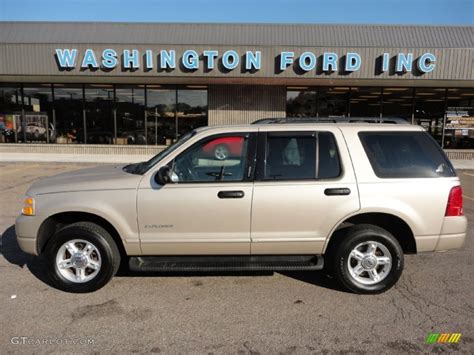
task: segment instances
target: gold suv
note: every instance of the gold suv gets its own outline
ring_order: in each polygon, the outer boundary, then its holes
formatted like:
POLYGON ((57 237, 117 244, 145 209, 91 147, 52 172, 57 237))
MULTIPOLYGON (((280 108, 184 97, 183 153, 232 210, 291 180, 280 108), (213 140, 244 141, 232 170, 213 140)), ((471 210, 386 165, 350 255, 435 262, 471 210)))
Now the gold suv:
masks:
POLYGON ((60 289, 71 292, 89 292, 101 288, 113 277, 122 262, 127 262, 130 269, 143 271, 286 270, 325 270, 332 273, 348 289, 358 293, 377 293, 387 290, 396 283, 402 272, 405 254, 460 248, 466 236, 467 220, 463 214, 461 185, 455 171, 440 147, 421 127, 393 122, 380 123, 365 119, 354 122, 334 122, 317 119, 268 119, 249 125, 198 128, 148 161, 124 166, 105 166, 64 173, 35 182, 27 193, 23 210, 16 222, 16 233, 21 248, 28 253, 44 256, 53 282, 60 289))

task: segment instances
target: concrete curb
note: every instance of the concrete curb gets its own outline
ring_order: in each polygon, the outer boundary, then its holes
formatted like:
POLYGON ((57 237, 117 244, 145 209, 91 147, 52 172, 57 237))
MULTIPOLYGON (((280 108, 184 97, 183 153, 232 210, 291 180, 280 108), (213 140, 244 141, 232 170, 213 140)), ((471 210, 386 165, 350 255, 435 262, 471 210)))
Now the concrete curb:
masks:
MULTIPOLYGON (((0 156, 0 162, 34 162, 38 163, 45 162, 72 163, 131 163, 149 160, 153 155, 115 155, 97 154, 87 155, 63 154, 27 153, 29 154, 21 153, 10 153, 6 154, 2 153, 0 156)), ((457 160, 455 159, 451 161, 456 169, 474 169, 474 160, 457 160)))
POLYGON ((64 154, 55 154, 33 153, 9 153, 7 154, 0 154, 0 162, 49 162, 72 163, 131 163, 149 160, 154 155, 112 155, 100 154, 86 155, 64 154))

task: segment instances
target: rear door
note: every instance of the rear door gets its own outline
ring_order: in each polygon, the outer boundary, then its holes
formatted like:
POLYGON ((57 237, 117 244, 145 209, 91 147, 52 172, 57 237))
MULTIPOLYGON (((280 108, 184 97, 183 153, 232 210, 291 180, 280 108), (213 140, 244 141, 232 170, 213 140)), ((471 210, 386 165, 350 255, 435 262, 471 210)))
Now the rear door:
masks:
POLYGON ((359 200, 357 186, 350 159, 342 134, 339 129, 332 127, 319 130, 281 130, 275 131, 262 127, 258 137, 257 167, 253 198, 251 233, 251 251, 252 255, 265 254, 318 254, 322 252, 326 239, 333 228, 347 216, 359 209, 359 200))

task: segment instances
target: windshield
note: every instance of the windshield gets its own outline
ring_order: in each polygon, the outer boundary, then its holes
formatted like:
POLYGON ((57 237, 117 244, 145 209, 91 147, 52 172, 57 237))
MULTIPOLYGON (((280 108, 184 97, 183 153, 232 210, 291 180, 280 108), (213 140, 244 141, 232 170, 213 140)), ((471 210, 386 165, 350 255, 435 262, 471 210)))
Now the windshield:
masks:
POLYGON ((155 165, 174 151, 186 142, 197 133, 195 131, 191 131, 183 136, 177 141, 173 144, 169 146, 149 160, 144 162, 133 164, 128 165, 124 167, 124 171, 134 174, 142 175, 155 165))

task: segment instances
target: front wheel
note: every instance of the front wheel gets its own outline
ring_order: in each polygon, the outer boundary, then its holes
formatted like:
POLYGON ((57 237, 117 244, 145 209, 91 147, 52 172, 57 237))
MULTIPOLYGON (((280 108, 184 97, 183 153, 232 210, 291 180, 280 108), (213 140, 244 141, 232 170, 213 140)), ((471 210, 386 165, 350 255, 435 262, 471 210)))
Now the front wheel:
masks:
POLYGON ((372 294, 384 292, 395 285, 402 273, 404 262, 403 251, 400 245, 393 235, 384 229, 373 225, 358 225, 349 229, 345 237, 339 246, 334 261, 334 270, 339 281, 348 289, 356 293, 367 294, 372 294))
POLYGON ((54 285, 63 291, 77 293, 85 293, 94 291, 99 289, 109 282, 118 270, 120 263, 120 253, 113 239, 105 229, 91 222, 79 222, 67 226, 59 230, 52 238, 49 242, 46 249, 46 257, 48 265, 48 273, 54 285))

